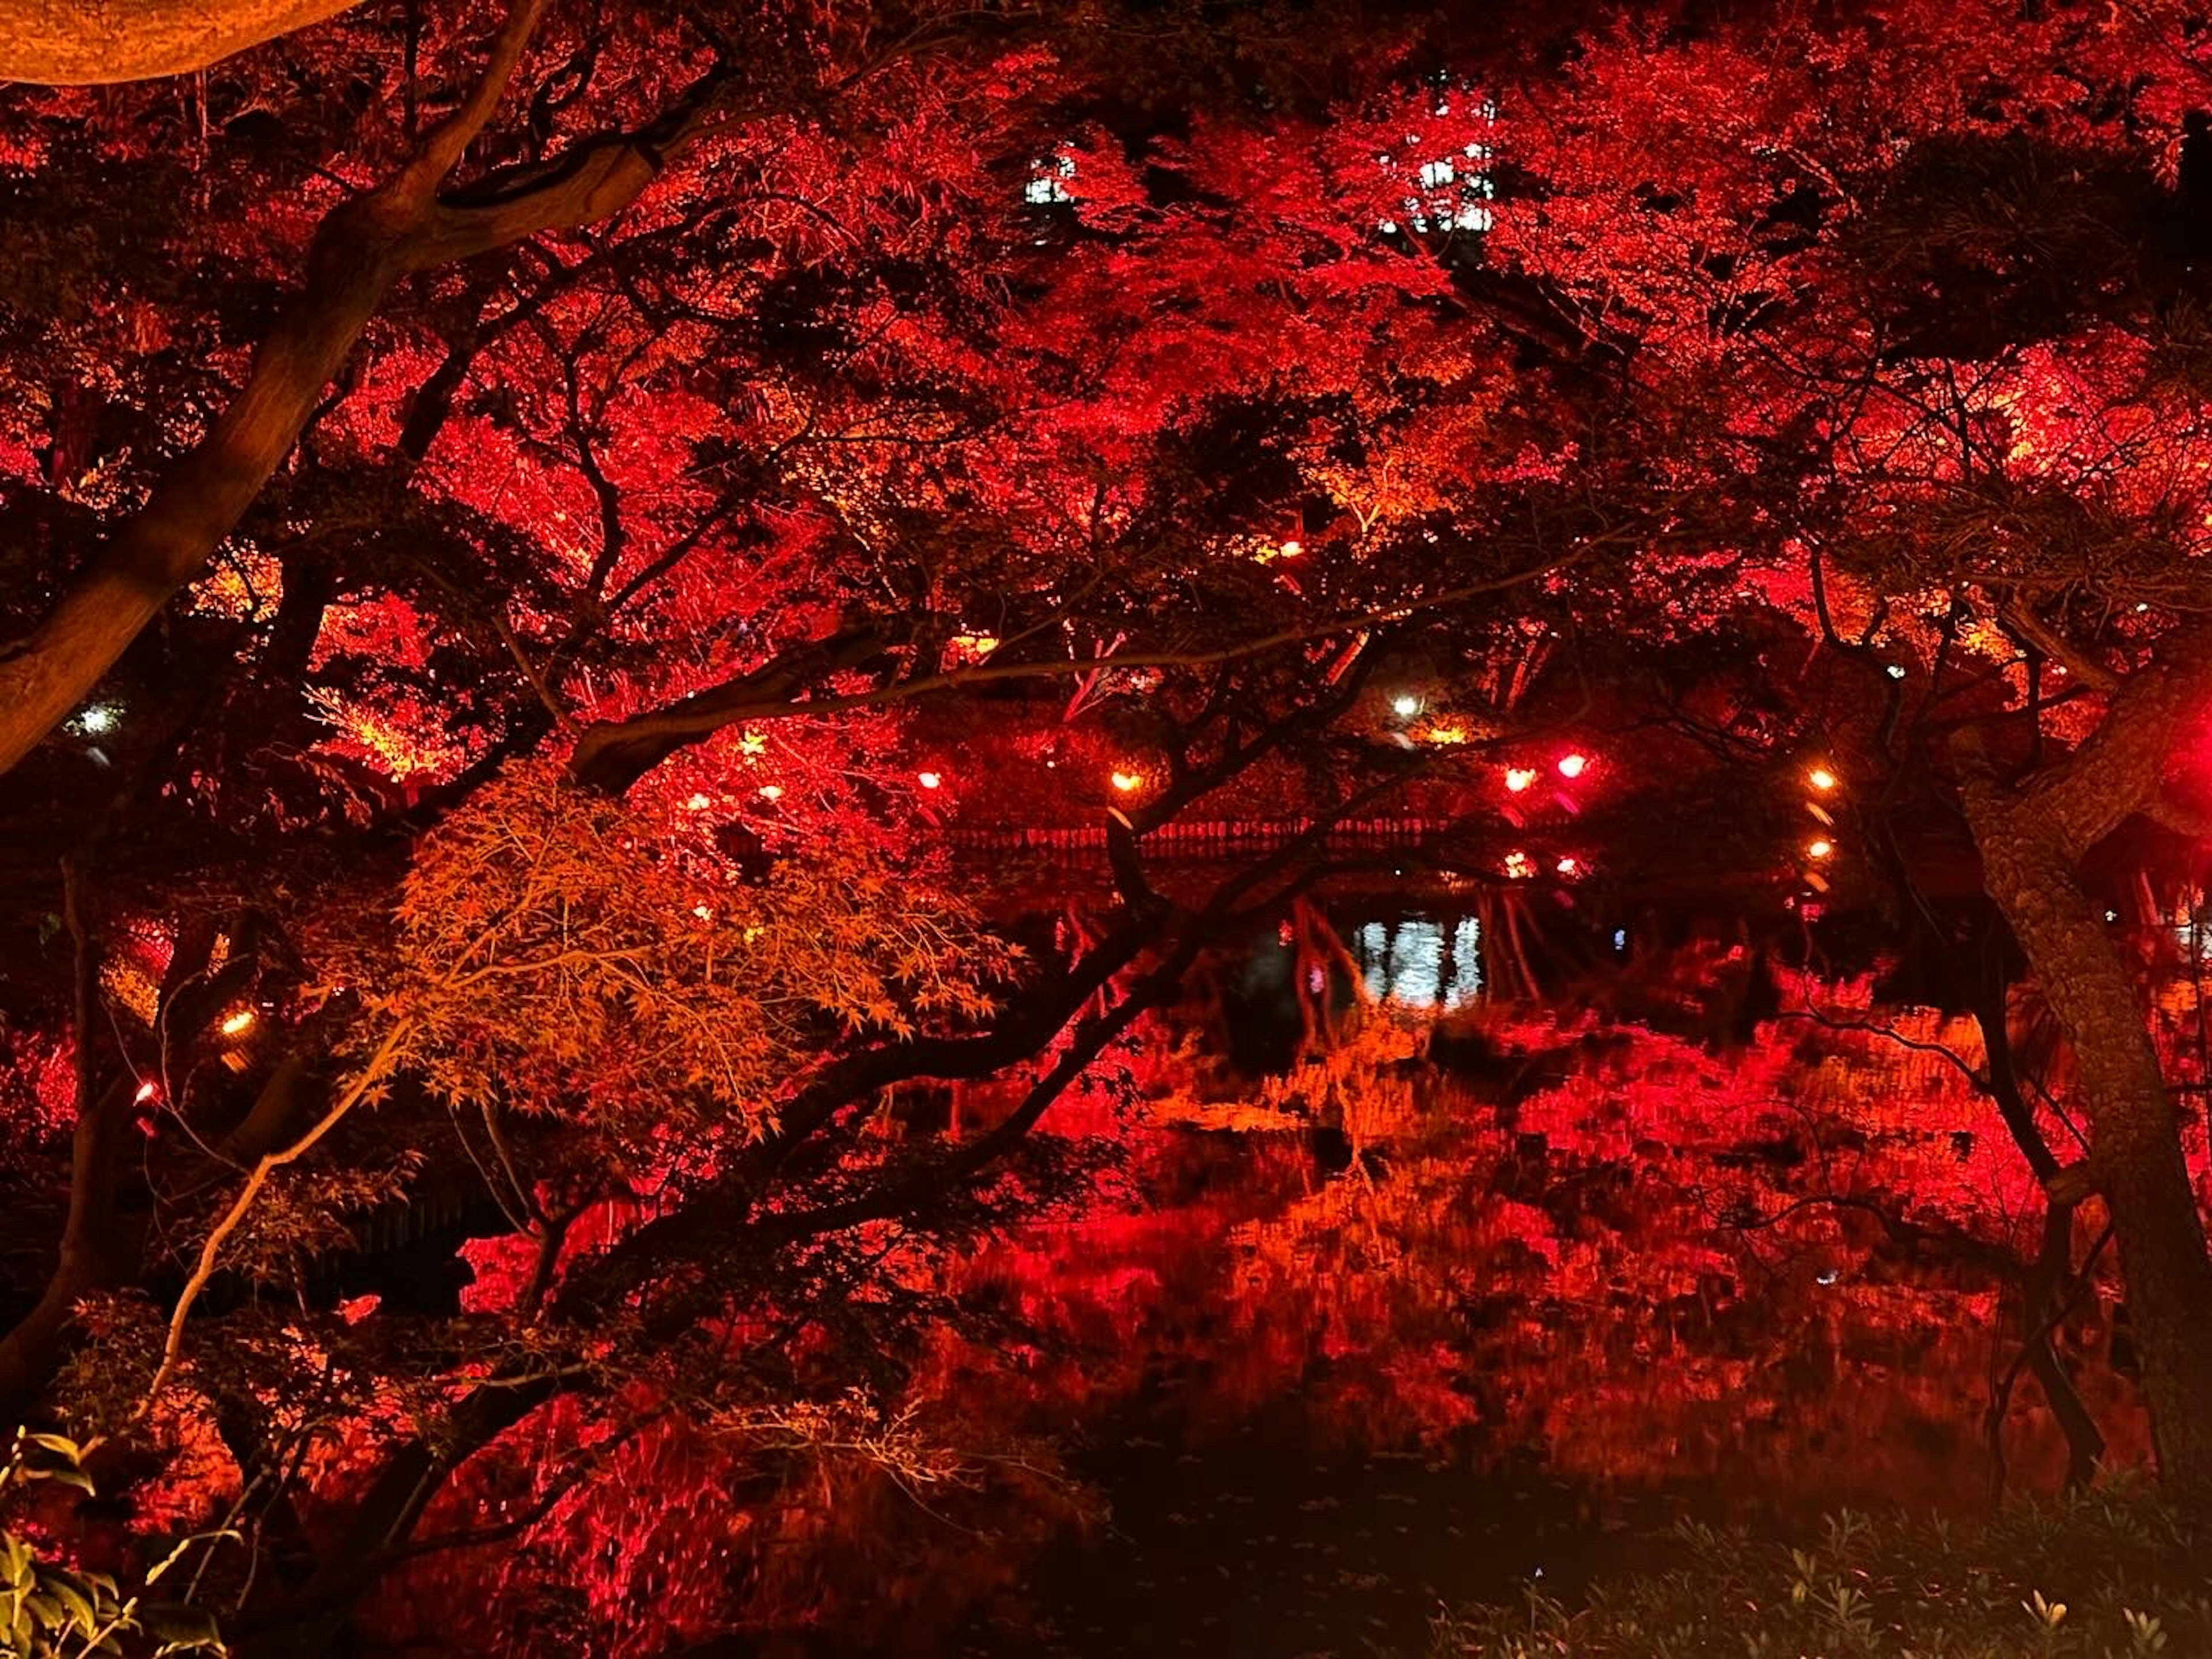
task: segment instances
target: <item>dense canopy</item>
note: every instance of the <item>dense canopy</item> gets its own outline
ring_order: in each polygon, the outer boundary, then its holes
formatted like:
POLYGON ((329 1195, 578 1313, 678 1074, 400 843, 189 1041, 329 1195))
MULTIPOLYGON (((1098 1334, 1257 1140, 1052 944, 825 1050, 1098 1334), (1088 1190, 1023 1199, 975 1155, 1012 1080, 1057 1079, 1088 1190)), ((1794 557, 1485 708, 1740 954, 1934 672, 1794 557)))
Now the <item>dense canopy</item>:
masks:
POLYGON ((2212 1283, 2189 1080, 2120 915, 2158 923, 2199 880, 2212 787, 2212 298, 2202 265, 2212 171, 2212 37, 2168 0, 1358 9, 1339 5, 378 3, 220 8, 189 41, 161 9, 28 7, 0 102, 0 1119, 7 1123, 0 1401, 93 1448, 88 1467, 195 1544, 190 1600, 272 1651, 309 1651, 440 1539, 526 1538, 556 1582, 574 1505, 628 1448, 681 1431, 741 1497, 830 1447, 930 1478, 899 1402, 947 1330, 1000 1329, 961 1290, 963 1254, 1106 1182, 1114 1068, 1213 951, 1359 866, 1425 872, 1510 925, 1527 988, 1666 892, 1771 933, 1851 919, 1982 1025, 1968 1073, 2066 1255, 2077 1209, 2113 1229, 2160 1468, 2178 1489, 2212 1486, 2212 1283), (2063 1035, 2063 1099, 2021 1082, 2008 1055, 2024 996, 2063 1035), (1002 850, 1051 837, 1089 850, 1082 877, 1025 873, 1002 850), (981 1121, 910 1109, 973 1085, 981 1121))

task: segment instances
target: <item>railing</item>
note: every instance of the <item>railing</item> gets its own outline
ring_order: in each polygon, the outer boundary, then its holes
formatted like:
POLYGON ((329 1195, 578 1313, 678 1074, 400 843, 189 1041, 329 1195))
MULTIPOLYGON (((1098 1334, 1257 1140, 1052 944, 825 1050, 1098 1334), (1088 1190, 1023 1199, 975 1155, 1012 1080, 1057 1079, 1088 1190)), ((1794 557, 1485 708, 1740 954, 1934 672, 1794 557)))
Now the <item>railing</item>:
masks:
MULTIPOLYGON (((1144 835, 1141 845, 1154 854, 1200 856, 1276 847, 1313 829, 1312 819, 1256 818, 1171 822, 1144 835)), ((1024 851, 1073 854, 1105 848, 1108 832, 1103 823, 1077 826, 953 826, 947 835, 951 846, 962 851, 1024 851)), ((1411 816, 1348 820, 1328 828, 1322 843, 1332 849, 1404 845, 1450 831, 1458 821, 1443 817, 1411 816)))

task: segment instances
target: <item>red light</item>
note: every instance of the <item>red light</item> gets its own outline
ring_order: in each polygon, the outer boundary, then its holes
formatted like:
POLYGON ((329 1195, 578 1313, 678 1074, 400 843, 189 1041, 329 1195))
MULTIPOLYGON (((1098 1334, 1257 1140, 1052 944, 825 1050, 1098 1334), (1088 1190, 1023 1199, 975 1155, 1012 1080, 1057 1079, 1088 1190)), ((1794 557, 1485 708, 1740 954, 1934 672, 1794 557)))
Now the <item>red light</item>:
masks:
POLYGON ((157 1084, 149 1079, 142 1083, 136 1092, 135 1097, 136 1103, 143 1104, 151 1101, 158 1097, 159 1090, 157 1084))
POLYGON ((1577 778, 1583 774, 1589 763, 1588 757, 1577 752, 1569 754, 1560 758, 1556 767, 1561 775, 1570 779, 1577 778))

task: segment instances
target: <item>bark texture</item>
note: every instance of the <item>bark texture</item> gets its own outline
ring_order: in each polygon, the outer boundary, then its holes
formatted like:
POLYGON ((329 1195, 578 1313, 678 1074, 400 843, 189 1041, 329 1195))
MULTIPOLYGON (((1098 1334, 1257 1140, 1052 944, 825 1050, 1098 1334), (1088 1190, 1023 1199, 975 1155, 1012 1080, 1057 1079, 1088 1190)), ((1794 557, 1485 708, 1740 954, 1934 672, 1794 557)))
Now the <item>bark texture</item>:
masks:
POLYGON ((2187 723, 2212 692, 2212 631, 2196 627, 2163 641, 2159 659, 2121 684, 2098 731, 2063 762, 2015 787, 2004 785, 1970 753, 1962 792, 1991 898, 2000 906, 2072 1048, 2091 1133, 2090 1176, 2111 1216, 2142 1357, 2142 1382, 2163 1475, 2191 1493, 2212 1493, 2212 1260, 2197 1197, 2185 1160, 2177 1108, 2168 1090, 2136 985, 2104 922, 2102 907, 2077 874, 2083 856, 2131 815, 2159 811, 2165 766, 2187 723))
POLYGON ((349 9, 358 0, 0 0, 0 79, 55 86, 101 84, 157 78, 197 71, 224 58, 349 9))

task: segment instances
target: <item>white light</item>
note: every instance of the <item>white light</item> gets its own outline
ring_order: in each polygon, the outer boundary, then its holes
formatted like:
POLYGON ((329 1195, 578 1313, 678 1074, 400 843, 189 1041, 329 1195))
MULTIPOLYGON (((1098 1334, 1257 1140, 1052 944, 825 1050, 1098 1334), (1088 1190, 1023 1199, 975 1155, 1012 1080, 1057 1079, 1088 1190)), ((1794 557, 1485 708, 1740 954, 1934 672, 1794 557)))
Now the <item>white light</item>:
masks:
POLYGON ((1815 789, 1825 792, 1833 788, 1838 781, 1834 774, 1824 767, 1815 767, 1808 774, 1808 781, 1815 789))
POLYGON ((1139 788, 1143 780, 1141 775, 1115 770, 1111 775, 1110 781, 1115 789, 1126 793, 1139 788))
POLYGON ((106 733, 112 729, 117 722, 114 708, 106 705, 93 705, 84 710, 79 720, 82 729, 88 734, 96 735, 106 733))
POLYGON ((702 811, 711 805, 711 799, 702 792, 690 795, 686 803, 687 809, 693 811, 702 811))
POLYGON ((941 787, 943 779, 938 772, 926 770, 917 774, 917 781, 921 787, 927 790, 935 790, 941 787))
POLYGON ((1402 717, 1410 717, 1418 713, 1420 706, 1419 698, 1409 694, 1401 694, 1394 699, 1392 706, 1395 713, 1402 717))
POLYGON ((1588 757, 1579 753, 1571 753, 1560 758, 1556 767, 1561 775, 1570 779, 1577 778, 1585 770, 1589 763, 1588 757))
POLYGON ((1808 854, 1814 859, 1825 859, 1830 856, 1834 850, 1832 843, 1825 839, 1819 839, 1810 843, 1807 848, 1808 854))
POLYGON ((762 787, 758 792, 760 796, 772 802, 780 799, 784 792, 781 786, 771 783, 762 787))
POLYGON ((1905 676, 1905 669, 1902 665, 1887 665, 1885 671, 1892 679, 1903 679, 1905 676))

